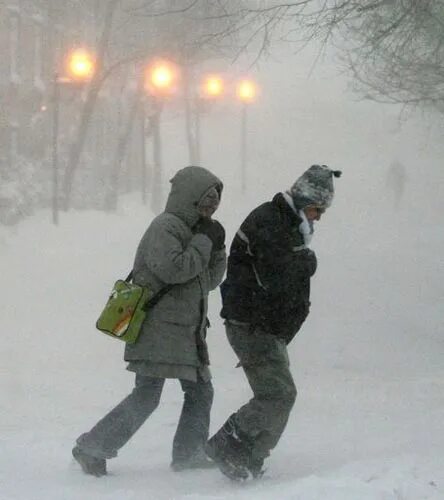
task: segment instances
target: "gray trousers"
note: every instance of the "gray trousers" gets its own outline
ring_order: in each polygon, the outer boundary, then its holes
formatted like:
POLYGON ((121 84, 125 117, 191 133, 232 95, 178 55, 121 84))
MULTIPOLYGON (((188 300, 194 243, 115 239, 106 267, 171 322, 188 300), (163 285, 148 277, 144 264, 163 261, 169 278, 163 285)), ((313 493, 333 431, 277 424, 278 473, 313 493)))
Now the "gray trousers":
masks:
POLYGON ((241 431, 254 443, 252 452, 254 457, 262 459, 268 456, 270 452, 277 444, 286 426, 290 412, 295 402, 297 391, 289 367, 287 348, 285 342, 259 328, 253 330, 249 324, 242 324, 226 321, 225 325, 228 339, 240 362, 253 392, 253 398, 238 410, 234 418, 241 431))
MULTIPOLYGON (((137 374, 133 391, 92 428, 89 432, 82 434, 77 440, 77 444, 84 452, 96 457, 108 459, 117 456, 117 452, 136 432, 157 407, 159 403, 165 380, 161 378, 153 378, 137 374)), ((213 388, 210 380, 206 382, 199 378, 196 383, 186 380, 179 380, 184 394, 184 401, 173 443, 172 457, 174 462, 188 459, 201 452, 208 438, 210 419, 210 414, 213 398, 213 388)))

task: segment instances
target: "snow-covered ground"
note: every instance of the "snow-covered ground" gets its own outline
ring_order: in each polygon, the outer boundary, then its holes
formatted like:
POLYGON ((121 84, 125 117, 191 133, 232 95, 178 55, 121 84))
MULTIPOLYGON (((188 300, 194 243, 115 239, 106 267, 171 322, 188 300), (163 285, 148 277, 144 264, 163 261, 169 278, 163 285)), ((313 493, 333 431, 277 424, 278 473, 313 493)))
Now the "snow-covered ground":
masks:
MULTIPOLYGON (((1 317, 0 370, 1 407, 0 420, 0 500, 143 499, 208 499, 395 500, 444 499, 444 401, 443 272, 444 236, 438 231, 439 214, 418 210, 410 193, 411 209, 395 212, 375 198, 359 204, 360 193, 346 188, 349 182, 345 174, 334 206, 317 226, 313 244, 320 264, 313 283, 312 314, 289 349, 299 396, 284 436, 267 463, 268 470, 263 480, 235 485, 215 470, 174 473, 169 468, 171 442, 183 399, 176 381, 168 381, 159 408, 135 437, 108 466, 109 476, 98 479, 84 475, 70 457, 72 443, 132 389, 133 378, 122 361, 122 344, 96 332, 94 322, 115 279, 127 276, 138 241, 152 215, 133 198, 127 198, 116 215, 88 212, 62 214, 60 228, 51 226, 49 212, 41 212, 14 228, 0 228, 1 317)), ((212 416, 212 431, 251 394, 227 342, 218 314, 220 306, 218 292, 211 296, 211 319, 210 346, 216 395, 212 416)), ((226 201, 219 214, 231 238, 241 217, 261 198, 257 195, 241 205, 234 200, 226 201)))

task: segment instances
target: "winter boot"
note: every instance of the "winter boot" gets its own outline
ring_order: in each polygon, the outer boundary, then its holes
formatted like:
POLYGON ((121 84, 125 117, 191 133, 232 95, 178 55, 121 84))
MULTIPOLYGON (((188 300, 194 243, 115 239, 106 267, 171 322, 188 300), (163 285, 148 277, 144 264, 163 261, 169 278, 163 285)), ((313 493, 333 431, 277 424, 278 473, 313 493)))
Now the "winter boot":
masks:
POLYGON ((240 435, 235 423, 235 416, 233 413, 215 435, 207 442, 206 449, 207 454, 216 464, 224 475, 235 481, 242 481, 248 479, 251 475, 248 467, 250 462, 251 450, 247 437, 240 435))
POLYGON ((215 463, 206 453, 203 449, 199 449, 199 451, 185 458, 178 459, 174 459, 170 465, 172 470, 176 472, 180 472, 184 470, 195 469, 208 469, 218 467, 215 463))
POLYGON ((251 474, 254 479, 258 479, 262 477, 265 472, 265 469, 263 469, 264 462, 264 458, 255 458, 251 457, 249 463, 248 468, 251 473, 251 474))
POLYGON ((74 458, 80 465, 83 471, 87 474, 99 477, 103 476, 107 474, 106 465, 106 460, 104 459, 94 457, 84 452, 76 445, 72 450, 72 454, 74 458))

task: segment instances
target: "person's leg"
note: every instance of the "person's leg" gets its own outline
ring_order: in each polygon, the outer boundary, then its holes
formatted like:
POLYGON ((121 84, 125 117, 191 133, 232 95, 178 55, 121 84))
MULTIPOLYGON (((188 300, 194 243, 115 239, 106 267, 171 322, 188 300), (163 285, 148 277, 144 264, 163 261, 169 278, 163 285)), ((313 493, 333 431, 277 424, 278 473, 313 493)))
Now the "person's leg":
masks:
POLYGON ((275 447, 285 427, 296 397, 296 389, 289 368, 287 349, 285 343, 279 339, 260 330, 252 331, 248 325, 238 325, 227 322, 226 327, 228 338, 240 361, 253 391, 253 398, 236 413, 231 416, 209 442, 210 457, 219 454, 227 455, 234 472, 235 479, 243 479, 248 475, 246 469, 250 470, 255 474, 260 474, 263 461, 269 454, 270 450, 275 447))
POLYGON ((81 464, 85 472, 89 472, 87 465, 81 463, 82 458, 91 457, 100 461, 115 457, 118 451, 135 433, 155 409, 159 403, 164 383, 164 379, 136 375, 135 387, 129 396, 128 396, 95 425, 90 431, 81 435, 77 440, 77 444, 73 451, 73 455, 81 464))
POLYGON ((209 465, 204 451, 204 447, 209 435, 210 415, 214 392, 211 380, 205 381, 199 376, 197 382, 193 382, 185 380, 180 380, 181 386, 184 393, 184 401, 180 418, 173 442, 172 461, 172 468, 179 470, 182 468, 203 467, 209 465))
POLYGON ((254 395, 250 401, 238 410, 235 416, 235 421, 238 429, 252 444, 252 456, 255 461, 262 463, 265 458, 269 456, 270 450, 276 446, 286 426, 292 408, 296 398, 296 388, 288 364, 274 361, 269 363, 243 366, 254 395))

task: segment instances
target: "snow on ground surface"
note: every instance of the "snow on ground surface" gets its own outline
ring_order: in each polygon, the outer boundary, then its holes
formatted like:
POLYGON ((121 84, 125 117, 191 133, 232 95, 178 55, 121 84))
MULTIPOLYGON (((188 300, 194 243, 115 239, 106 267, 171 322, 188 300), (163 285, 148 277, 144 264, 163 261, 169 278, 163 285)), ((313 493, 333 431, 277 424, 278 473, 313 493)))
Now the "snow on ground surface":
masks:
MULTIPOLYGON (((269 460, 263 480, 235 485, 215 470, 174 473, 169 469, 171 443, 183 399, 176 381, 167 382, 160 407, 116 459, 108 462, 109 476, 98 479, 85 476, 69 455, 75 438, 89 428, 132 389, 133 375, 125 371, 121 344, 97 332, 93 325, 115 279, 127 276, 138 241, 152 216, 131 197, 114 216, 91 211, 62 214, 60 228, 52 227, 48 212, 39 213, 14 228, 0 228, 0 274, 2 278, 0 327, 4 339, 1 343, 0 500, 143 499, 173 500, 246 499, 357 500, 399 500, 444 499, 444 348, 442 309, 444 294, 443 266, 444 236, 438 230, 438 221, 412 210, 396 212, 359 205, 345 191, 318 225, 312 245, 320 262, 312 287, 312 313, 290 348, 292 367, 299 396, 283 438, 269 460)), ((212 295, 210 344, 215 391, 211 430, 216 430, 229 414, 250 397, 250 391, 225 338, 222 322, 218 317, 220 300, 217 292, 212 295)), ((226 203, 219 215, 231 239, 241 218, 259 201, 257 197, 250 204, 226 203)))

